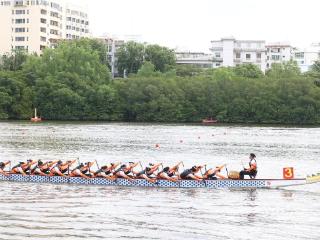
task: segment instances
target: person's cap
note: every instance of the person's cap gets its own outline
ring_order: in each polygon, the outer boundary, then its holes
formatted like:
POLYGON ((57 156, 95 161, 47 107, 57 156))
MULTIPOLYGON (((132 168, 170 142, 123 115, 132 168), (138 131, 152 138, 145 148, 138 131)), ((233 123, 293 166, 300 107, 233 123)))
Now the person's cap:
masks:
POLYGON ((257 156, 253 153, 250 153, 250 156, 254 158, 257 156))

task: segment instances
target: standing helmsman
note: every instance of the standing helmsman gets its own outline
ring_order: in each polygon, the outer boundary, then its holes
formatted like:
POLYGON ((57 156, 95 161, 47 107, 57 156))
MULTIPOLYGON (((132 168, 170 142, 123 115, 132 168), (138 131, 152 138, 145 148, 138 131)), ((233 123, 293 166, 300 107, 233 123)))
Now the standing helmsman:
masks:
POLYGON ((244 176, 247 175, 252 179, 254 179, 256 177, 257 173, 257 166, 256 155, 253 153, 251 153, 249 157, 250 161, 249 162, 249 168, 244 168, 244 170, 240 171, 240 179, 244 179, 244 176))

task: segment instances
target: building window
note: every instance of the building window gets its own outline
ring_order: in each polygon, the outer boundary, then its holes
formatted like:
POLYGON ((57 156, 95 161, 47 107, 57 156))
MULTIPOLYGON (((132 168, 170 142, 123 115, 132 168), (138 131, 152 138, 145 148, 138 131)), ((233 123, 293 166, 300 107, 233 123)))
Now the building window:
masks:
POLYGON ((58 31, 56 30, 50 29, 50 33, 54 35, 58 35, 58 31))
POLYGON ((16 13, 18 15, 25 14, 25 10, 16 10, 15 14, 16 13))
POLYGON ((295 54, 295 58, 304 58, 304 52, 298 52, 296 53, 295 54))
POLYGON ((47 22, 47 20, 43 18, 41 18, 40 21, 41 23, 46 24, 47 22))
POLYGON ((261 59, 261 53, 257 53, 257 59, 261 59))
POLYGON ((25 28, 15 28, 15 32, 17 33, 18 32, 25 32, 25 28))
POLYGON ((45 42, 46 42, 46 37, 42 37, 41 35, 40 40, 40 41, 45 42))
POLYGON ((241 58, 241 53, 236 53, 236 58, 239 59, 241 58))
POLYGON ((15 37, 15 41, 25 41, 25 37, 15 37))
POLYGON ((26 22, 25 19, 15 19, 15 23, 18 24, 24 24, 26 22))
POLYGON ((15 46, 15 49, 22 50, 26 49, 25 48, 24 46, 15 46))
POLYGON ((52 26, 59 26, 58 22, 56 21, 51 20, 50 23, 52 26))
POLYGON ((221 56, 221 55, 218 51, 216 54, 215 52, 215 57, 218 58, 222 57, 221 56))
POLYGON ((246 54, 246 60, 250 60, 251 58, 251 54, 246 54))
POLYGON ((41 27, 40 30, 40 32, 46 33, 47 32, 46 29, 47 28, 41 27))
POLYGON ((46 15, 47 15, 47 11, 43 9, 41 9, 41 14, 46 15))
POLYGON ((280 55, 272 55, 271 58, 272 60, 276 61, 280 60, 280 55))
POLYGON ((50 12, 50 16, 53 17, 59 18, 59 13, 55 12, 50 12))
POLYGON ((217 68, 218 67, 222 65, 220 63, 216 63, 217 68))

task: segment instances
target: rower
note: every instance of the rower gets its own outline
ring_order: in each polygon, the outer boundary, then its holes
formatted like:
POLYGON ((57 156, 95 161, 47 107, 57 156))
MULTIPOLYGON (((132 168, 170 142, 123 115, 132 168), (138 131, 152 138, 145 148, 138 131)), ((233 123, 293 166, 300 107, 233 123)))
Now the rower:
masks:
POLYGON ((249 168, 244 168, 244 170, 240 171, 240 179, 242 179, 243 180, 245 175, 248 175, 251 179, 255 179, 255 178, 257 174, 257 166, 256 155, 254 153, 250 153, 249 160, 250 158, 249 164, 249 168))
POLYGON ((116 171, 115 169, 114 175, 121 178, 124 178, 130 181, 134 181, 133 180, 132 178, 135 176, 129 175, 131 173, 136 174, 139 172, 135 172, 133 169, 139 164, 139 162, 135 163, 133 162, 129 162, 129 164, 124 164, 120 166, 116 171))
POLYGON ((91 179, 89 178, 95 173, 90 170, 90 169, 93 165, 96 162, 88 162, 84 164, 82 162, 79 166, 72 170, 70 176, 75 177, 82 177, 87 179, 91 179))
POLYGON ((187 169, 183 171, 180 175, 180 178, 186 180, 193 180, 202 181, 203 179, 204 178, 197 175, 197 173, 204 167, 202 166, 194 166, 190 169, 187 169))
POLYGON ((66 174, 69 174, 69 170, 72 165, 77 161, 75 160, 70 160, 64 163, 60 160, 51 168, 50 172, 50 176, 55 176, 70 177, 66 174))
POLYGON ((39 160, 36 166, 31 170, 31 174, 44 176, 48 176, 50 174, 50 170, 58 161, 59 160, 54 161, 50 161, 45 163, 40 160, 39 160))
POLYGON ((149 167, 147 167, 143 170, 135 175, 137 176, 135 177, 140 177, 152 183, 155 183, 157 181, 156 176, 153 176, 154 173, 158 170, 161 165, 162 164, 149 164, 149 167))
POLYGON ((218 178, 221 179, 226 179, 226 177, 225 177, 220 173, 222 169, 227 165, 225 164, 221 166, 218 166, 214 169, 210 169, 205 172, 204 177, 205 179, 210 180, 217 180, 218 178))
POLYGON ((111 163, 111 165, 109 166, 103 166, 98 170, 94 173, 94 177, 100 177, 105 178, 109 180, 113 180, 112 181, 116 179, 118 177, 114 175, 113 174, 113 173, 115 169, 116 168, 117 168, 120 163, 111 163))
POLYGON ((17 165, 12 168, 11 173, 16 174, 20 174, 25 175, 30 174, 31 167, 36 163, 38 162, 35 160, 30 160, 32 159, 28 160, 27 160, 26 164, 25 162, 21 162, 17 165))
POLYGON ((8 177, 10 175, 4 171, 6 170, 4 170, 7 165, 10 164, 10 161, 6 161, 8 162, 0 162, 0 175, 3 175, 8 177))
POLYGON ((170 168, 168 167, 164 167, 162 171, 158 173, 157 177, 159 178, 157 179, 162 179, 171 181, 175 182, 179 180, 175 177, 172 177, 176 175, 171 173, 170 172, 170 168))

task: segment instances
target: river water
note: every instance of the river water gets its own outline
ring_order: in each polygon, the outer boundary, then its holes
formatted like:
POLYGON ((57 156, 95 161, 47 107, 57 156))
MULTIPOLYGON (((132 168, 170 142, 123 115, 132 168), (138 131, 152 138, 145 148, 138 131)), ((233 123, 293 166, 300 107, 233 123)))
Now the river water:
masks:
MULTIPOLYGON (((0 182, 0 239, 225 239, 320 239, 320 184, 276 190, 176 189, 148 189, 144 188, 83 186, 0 182)), ((205 164, 212 166, 228 163, 228 170, 240 170, 248 161, 248 154, 253 151, 257 156, 259 170, 258 177, 282 177, 282 167, 295 167, 295 176, 303 178, 306 174, 320 172, 320 128, 302 128, 271 126, 231 126, 162 125, 115 123, 57 123, 51 122, 36 124, 25 122, 0 122, 0 159, 16 162, 30 158, 48 160, 60 159, 65 160, 78 158, 82 161, 97 160, 100 165, 113 161, 141 161, 145 164, 152 162, 161 162, 172 165, 180 161, 187 167, 197 164, 205 164)))

